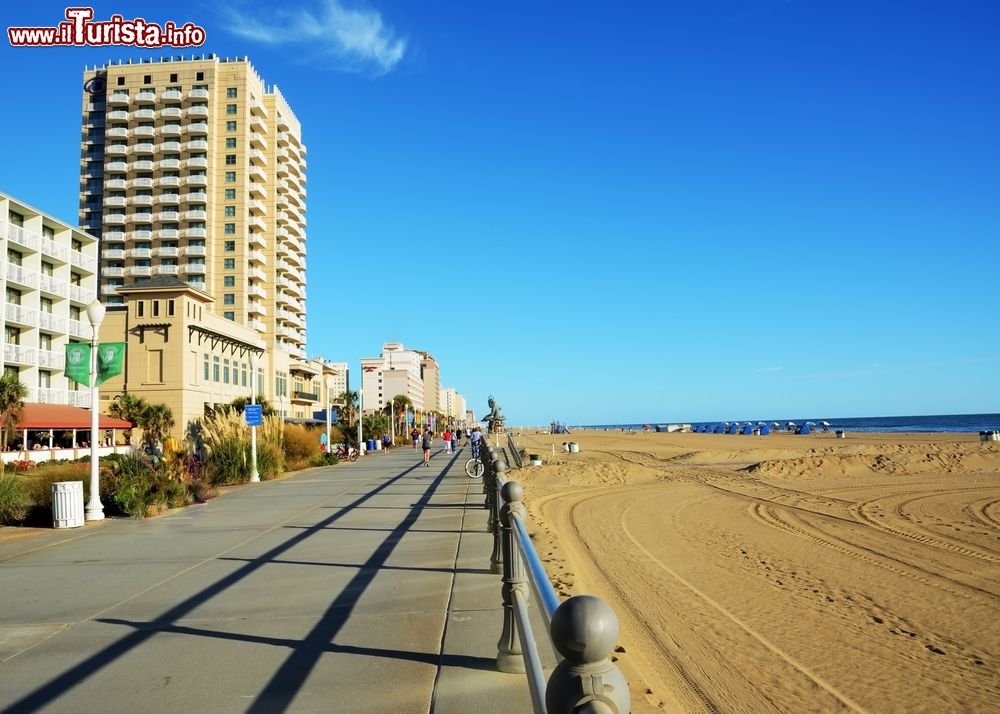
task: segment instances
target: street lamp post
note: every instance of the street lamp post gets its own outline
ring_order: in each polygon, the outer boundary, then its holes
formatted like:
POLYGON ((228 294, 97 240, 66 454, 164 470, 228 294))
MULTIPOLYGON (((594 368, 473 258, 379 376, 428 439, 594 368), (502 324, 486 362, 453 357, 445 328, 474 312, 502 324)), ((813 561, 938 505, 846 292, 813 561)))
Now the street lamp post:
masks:
POLYGON ((331 441, 331 412, 332 408, 331 391, 334 383, 334 379, 332 375, 326 375, 324 380, 326 388, 326 435, 327 439, 326 444, 327 454, 331 453, 332 442, 331 441))
MULTIPOLYGON (((251 426, 251 471, 250 482, 259 482, 260 480, 258 469, 257 452, 257 428, 255 424, 251 426)), ((252 371, 251 380, 251 404, 256 405, 256 393, 259 386, 257 376, 259 359, 256 353, 251 354, 251 367, 252 371)))
POLYGON ((90 379, 91 391, 91 402, 90 485, 90 498, 85 510, 85 521, 96 521, 103 520, 105 516, 99 493, 99 457, 98 453, 99 405, 99 391, 97 383, 98 369, 98 349, 99 329, 105 314, 105 306, 96 299, 86 308, 86 313, 93 330, 91 345, 90 379))
POLYGON ((358 391, 359 395, 358 422, 357 428, 358 450, 359 454, 364 454, 362 443, 362 428, 363 406, 363 389, 360 387, 358 391))

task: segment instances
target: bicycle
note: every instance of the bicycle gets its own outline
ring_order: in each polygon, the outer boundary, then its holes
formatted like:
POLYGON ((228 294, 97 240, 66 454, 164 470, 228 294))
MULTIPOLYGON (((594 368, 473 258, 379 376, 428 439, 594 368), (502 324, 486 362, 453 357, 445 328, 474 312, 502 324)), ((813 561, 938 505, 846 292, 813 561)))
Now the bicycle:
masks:
POLYGON ((482 477, 485 470, 485 466, 479 458, 478 450, 478 443, 472 443, 472 458, 467 461, 465 465, 465 470, 469 478, 478 479, 482 477))

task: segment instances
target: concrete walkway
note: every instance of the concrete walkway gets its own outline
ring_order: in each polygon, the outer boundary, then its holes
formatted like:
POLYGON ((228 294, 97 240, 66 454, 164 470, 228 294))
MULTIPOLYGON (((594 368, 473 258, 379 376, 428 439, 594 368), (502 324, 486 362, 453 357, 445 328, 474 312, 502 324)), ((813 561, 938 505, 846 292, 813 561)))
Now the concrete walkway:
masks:
POLYGON ((291 478, 232 490, 216 500, 154 519, 137 521, 114 519, 70 531, 61 530, 0 547, 0 712, 370 712, 458 714, 531 711, 525 676, 496 673, 494 662, 501 621, 499 576, 488 573, 492 538, 486 532, 481 483, 468 480, 463 470, 468 448, 453 457, 437 452, 426 469, 413 449, 405 447, 332 468, 310 470, 291 478))

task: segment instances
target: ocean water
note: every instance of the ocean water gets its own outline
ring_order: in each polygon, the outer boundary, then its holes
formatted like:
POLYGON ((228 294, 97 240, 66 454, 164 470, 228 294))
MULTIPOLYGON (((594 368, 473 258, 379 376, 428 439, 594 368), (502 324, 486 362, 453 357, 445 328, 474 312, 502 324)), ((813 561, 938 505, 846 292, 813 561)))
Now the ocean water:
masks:
MULTIPOLYGON (((970 414, 968 415, 943 415, 839 418, 826 416, 799 418, 764 418, 734 419, 729 421, 749 421, 753 423, 760 421, 768 423, 776 422, 783 426, 790 421, 800 425, 807 421, 813 421, 817 426, 823 421, 829 422, 831 430, 859 431, 864 432, 974 432, 1000 430, 1000 414, 970 414)), ((711 424, 722 423, 722 421, 675 421, 622 424, 606 424, 577 427, 588 429, 629 429, 641 431, 645 425, 652 427, 681 423, 698 424, 711 424)))

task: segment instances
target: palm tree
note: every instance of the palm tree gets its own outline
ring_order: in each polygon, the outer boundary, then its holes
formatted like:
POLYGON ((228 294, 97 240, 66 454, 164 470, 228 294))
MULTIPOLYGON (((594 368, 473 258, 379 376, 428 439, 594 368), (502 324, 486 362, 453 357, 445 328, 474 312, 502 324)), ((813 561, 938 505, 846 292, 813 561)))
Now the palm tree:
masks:
MULTIPOLYGON (((125 392, 114 397, 108 411, 111 416, 129 422, 134 426, 141 426, 140 422, 144 410, 149 406, 145 399, 125 392)), ((123 433, 127 443, 131 443, 132 433, 132 429, 127 429, 123 433)))
POLYGON ((17 424, 22 416, 25 398, 29 395, 27 387, 21 383, 17 374, 12 372, 4 372, 0 379, 0 449, 5 449, 9 438, 14 432, 17 424))
POLYGON ((341 413, 339 421, 348 427, 352 426, 354 419, 355 411, 359 396, 357 391, 345 391, 337 397, 336 401, 340 403, 341 413))
POLYGON ((157 448, 166 434, 175 424, 172 412, 166 404, 149 404, 143 411, 141 417, 141 425, 144 430, 144 441, 147 449, 153 450, 157 448))
POLYGON ((405 433, 406 427, 406 419, 408 411, 414 407, 412 401, 408 396, 400 394, 393 397, 391 404, 395 417, 398 433, 405 433))

